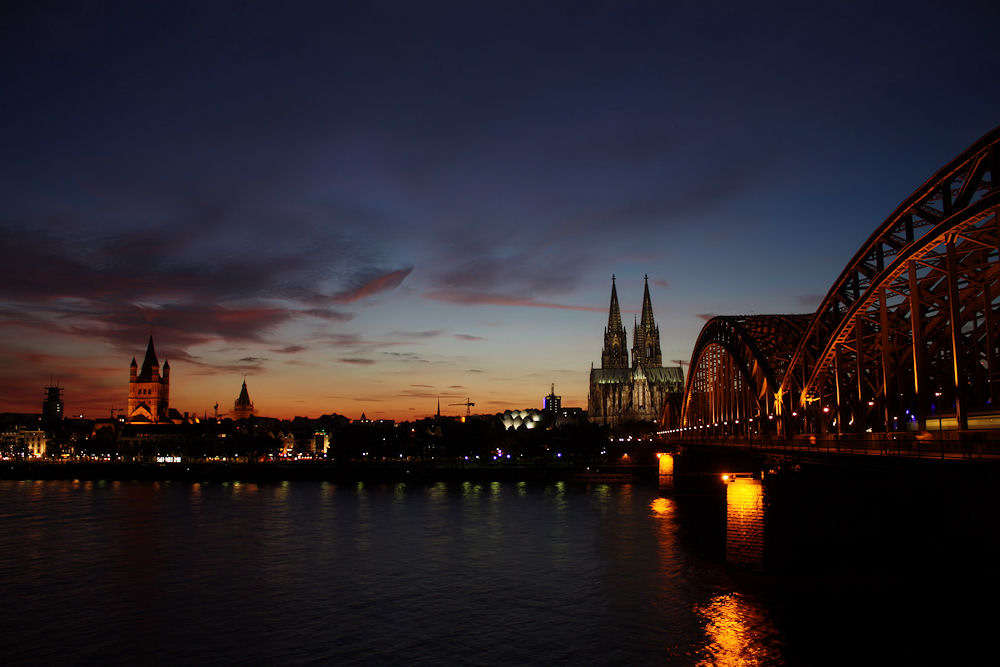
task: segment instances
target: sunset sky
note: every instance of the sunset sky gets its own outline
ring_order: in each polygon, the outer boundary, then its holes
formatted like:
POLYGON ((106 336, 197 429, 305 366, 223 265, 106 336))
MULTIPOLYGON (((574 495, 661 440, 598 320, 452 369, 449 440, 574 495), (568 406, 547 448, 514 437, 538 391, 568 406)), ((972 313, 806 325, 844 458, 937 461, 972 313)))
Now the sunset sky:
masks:
POLYGON ((126 406, 129 363, 153 335, 160 360, 171 364, 171 407, 199 414, 230 411, 244 377, 260 414, 277 417, 326 414, 411 419, 435 413, 461 414, 467 396, 481 413, 539 406, 553 382, 565 405, 585 407, 589 366, 599 363, 613 273, 630 333, 647 273, 665 361, 687 359, 705 318, 714 314, 811 312, 858 247, 898 204, 955 155, 1000 123, 1000 5, 991 2, 815 3, 651 2, 13 2, 0 9, 0 155, 0 411, 39 411, 45 385, 64 386, 67 413, 100 418, 126 406))

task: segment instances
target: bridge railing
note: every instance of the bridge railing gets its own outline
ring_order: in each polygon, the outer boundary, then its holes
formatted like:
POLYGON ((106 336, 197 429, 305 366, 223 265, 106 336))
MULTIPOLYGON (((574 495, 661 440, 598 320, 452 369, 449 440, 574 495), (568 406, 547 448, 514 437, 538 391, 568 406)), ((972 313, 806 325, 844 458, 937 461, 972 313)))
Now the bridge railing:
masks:
POLYGON ((1000 459, 1000 441, 994 433, 964 431, 934 434, 920 434, 904 432, 884 433, 808 435, 789 437, 767 436, 701 436, 667 437, 665 442, 695 446, 710 446, 733 447, 776 452, 785 451, 796 451, 851 455, 893 456, 919 458, 950 459, 1000 459))

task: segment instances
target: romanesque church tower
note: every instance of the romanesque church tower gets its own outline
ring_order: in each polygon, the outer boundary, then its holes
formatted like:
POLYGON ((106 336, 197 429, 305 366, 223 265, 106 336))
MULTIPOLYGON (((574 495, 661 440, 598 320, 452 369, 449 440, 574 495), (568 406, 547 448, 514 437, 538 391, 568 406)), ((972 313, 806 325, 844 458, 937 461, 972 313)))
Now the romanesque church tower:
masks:
POLYGON ((232 419, 236 421, 249 418, 255 414, 254 406, 249 396, 245 379, 244 378, 241 391, 234 404, 232 419))
POLYGON ((150 336, 143 364, 140 371, 133 357, 130 368, 129 392, 127 414, 127 420, 131 422, 164 422, 169 420, 168 410, 169 396, 169 362, 164 363, 162 375, 154 347, 152 336, 150 336))

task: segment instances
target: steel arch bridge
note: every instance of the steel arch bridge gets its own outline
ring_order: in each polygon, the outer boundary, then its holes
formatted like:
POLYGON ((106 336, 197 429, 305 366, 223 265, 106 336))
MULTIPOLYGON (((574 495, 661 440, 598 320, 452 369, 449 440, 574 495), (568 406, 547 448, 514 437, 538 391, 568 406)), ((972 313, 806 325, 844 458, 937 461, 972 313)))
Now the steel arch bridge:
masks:
POLYGON ((726 435, 773 435, 875 433, 905 430, 1000 428, 1000 291, 1000 149, 1000 128, 996 128, 937 172, 900 205, 873 233, 843 270, 814 314, 792 315, 720 316, 706 323, 692 353, 678 431, 710 427, 726 435))

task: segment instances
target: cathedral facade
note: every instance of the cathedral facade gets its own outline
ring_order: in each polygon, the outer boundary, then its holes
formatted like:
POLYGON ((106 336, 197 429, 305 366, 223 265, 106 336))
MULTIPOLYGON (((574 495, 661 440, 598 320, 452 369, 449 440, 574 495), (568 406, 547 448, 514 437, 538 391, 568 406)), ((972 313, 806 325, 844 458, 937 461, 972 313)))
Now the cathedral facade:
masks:
POLYGON ((161 376, 160 367, 155 352, 152 336, 150 336, 143 364, 140 370, 134 357, 130 366, 129 391, 127 413, 127 422, 165 422, 170 420, 169 407, 169 378, 170 370, 168 361, 164 363, 161 376))
POLYGON ((622 321, 615 280, 613 275, 608 324, 605 330, 600 369, 591 367, 588 406, 589 421, 614 427, 628 421, 672 421, 684 390, 684 381, 682 367, 663 367, 658 328, 653 315, 647 275, 645 285, 640 321, 634 323, 630 363, 627 333, 622 321))

